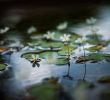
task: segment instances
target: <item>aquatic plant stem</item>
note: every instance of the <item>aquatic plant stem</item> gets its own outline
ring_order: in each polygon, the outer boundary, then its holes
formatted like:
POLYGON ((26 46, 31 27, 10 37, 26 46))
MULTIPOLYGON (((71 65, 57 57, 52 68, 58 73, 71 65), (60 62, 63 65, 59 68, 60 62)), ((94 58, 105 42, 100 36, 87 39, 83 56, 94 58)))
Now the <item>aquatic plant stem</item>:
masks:
MULTIPOLYGON (((85 52, 84 43, 82 42, 82 45, 84 53, 84 69, 85 67, 84 72, 83 81, 85 81, 87 71, 87 67, 85 59, 86 53, 85 52)), ((82 38, 80 39, 82 40, 82 38)))
POLYGON ((66 77, 67 77, 72 80, 73 78, 72 76, 71 78, 69 71, 70 73, 70 55, 69 46, 67 45, 66 44, 67 48, 67 56, 68 64, 68 68, 67 75, 63 76, 66 77))

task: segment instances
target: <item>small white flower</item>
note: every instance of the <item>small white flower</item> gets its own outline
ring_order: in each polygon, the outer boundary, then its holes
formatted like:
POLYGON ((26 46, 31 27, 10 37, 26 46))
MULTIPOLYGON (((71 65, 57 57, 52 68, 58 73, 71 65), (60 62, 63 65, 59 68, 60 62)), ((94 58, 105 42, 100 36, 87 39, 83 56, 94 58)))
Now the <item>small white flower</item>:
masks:
POLYGON ((77 38, 79 39, 75 40, 75 43, 82 43, 82 39, 81 38, 77 38))
POLYGON ((37 31, 36 27, 32 26, 27 30, 28 35, 29 34, 30 34, 37 31))
POLYGON ((33 61, 33 63, 37 61, 38 62, 42 61, 41 60, 39 57, 39 55, 34 55, 34 54, 30 57, 32 57, 31 61, 33 61))
POLYGON ((68 24, 69 23, 66 22, 59 24, 57 27, 58 30, 63 30, 67 28, 68 24))
POLYGON ((8 32, 10 28, 9 27, 5 27, 5 28, 0 30, 0 33, 3 34, 7 32, 7 30, 8 32))
POLYGON ((94 17, 90 17, 92 18, 86 20, 86 23, 92 25, 90 24, 95 24, 97 20, 97 19, 94 18, 94 17))
POLYGON ((71 35, 69 34, 65 34, 59 38, 64 42, 66 42, 70 41, 70 39, 71 35))
POLYGON ((44 35, 44 37, 46 37, 48 39, 54 39, 55 32, 52 32, 48 31, 47 34, 44 35))

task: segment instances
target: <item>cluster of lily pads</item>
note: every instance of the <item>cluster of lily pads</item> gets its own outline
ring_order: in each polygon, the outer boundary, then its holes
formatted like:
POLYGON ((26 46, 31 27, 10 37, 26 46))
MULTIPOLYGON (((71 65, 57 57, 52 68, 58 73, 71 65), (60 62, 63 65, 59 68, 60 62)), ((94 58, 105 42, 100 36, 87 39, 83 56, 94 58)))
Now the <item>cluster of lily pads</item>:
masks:
MULTIPOLYGON (((96 25, 97 20, 96 19, 92 17, 92 18, 86 20, 86 22, 88 26, 90 29, 91 33, 86 35, 87 36, 80 35, 82 34, 75 33, 69 30, 69 27, 71 27, 68 22, 64 22, 58 25, 55 30, 48 31, 44 34, 38 34, 37 29, 35 26, 31 26, 28 30, 27 28, 27 32, 29 35, 29 39, 25 41, 25 40, 20 43, 13 40, 4 40, 0 49, 0 52, 1 54, 8 51, 8 53, 11 52, 11 53, 19 51, 24 52, 21 56, 21 57, 25 58, 31 62, 33 67, 38 66, 38 67, 40 66, 39 62, 43 60, 41 59, 48 59, 47 62, 48 63, 59 65, 69 64, 68 65, 70 69, 70 62, 74 60, 77 64, 80 63, 85 63, 85 65, 87 61, 92 63, 96 63, 99 61, 104 60, 108 62, 110 61, 110 54, 104 53, 100 53, 100 51, 110 43, 109 40, 105 40, 103 39, 103 35, 98 34, 99 27, 98 29, 96 25), (75 52, 78 48, 80 53, 80 47, 83 47, 82 52, 83 50, 83 54, 79 56, 74 56, 75 52), (8 43, 5 47, 5 49, 3 46, 6 41, 8 41, 8 43), (86 48, 86 44, 92 45, 90 47, 86 48), (88 53, 90 54, 86 54, 86 51, 90 52, 88 53)), ((3 29, 7 31, 5 32, 4 31, 5 35, 8 30, 9 31, 10 28, 5 27, 7 28, 3 29)), ((2 28, 1 30, 3 30, 2 28)), ((3 34, 3 32, 1 33, 3 34)), ((67 75, 68 77, 68 74, 67 75)))

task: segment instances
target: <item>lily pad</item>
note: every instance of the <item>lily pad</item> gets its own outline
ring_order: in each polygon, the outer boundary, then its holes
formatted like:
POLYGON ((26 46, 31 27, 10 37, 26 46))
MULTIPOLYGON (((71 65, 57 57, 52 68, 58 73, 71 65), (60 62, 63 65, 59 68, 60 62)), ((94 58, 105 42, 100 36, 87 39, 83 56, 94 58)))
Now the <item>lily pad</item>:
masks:
POLYGON ((86 35, 87 38, 97 40, 101 39, 103 36, 99 34, 95 34, 97 33, 93 34, 90 34, 86 35))
POLYGON ((77 58, 76 63, 82 63, 86 62, 97 63, 99 61, 106 59, 105 55, 107 54, 105 54, 93 53, 94 54, 85 55, 87 56, 82 56, 78 57, 78 60, 77 58))
POLYGON ((86 40, 85 42, 90 44, 97 45, 99 44, 106 45, 108 44, 107 41, 103 40, 98 40, 94 39, 96 40, 92 39, 88 39, 90 40, 86 40))
POLYGON ((51 47, 52 48, 62 48, 60 47, 64 44, 61 42, 45 42, 47 41, 41 43, 41 47, 47 48, 51 47))
POLYGON ((61 51, 58 52, 58 55, 62 56, 66 56, 72 54, 74 52, 72 51, 76 49, 76 47, 71 45, 70 45, 67 45, 63 46, 61 51))
POLYGON ((63 65, 68 64, 68 60, 65 58, 57 58, 54 63, 54 64, 59 65, 63 65))
POLYGON ((22 58, 28 59, 31 59, 32 57, 32 53, 28 53, 30 54, 24 54, 23 53, 22 58))
POLYGON ((0 62, 0 71, 1 71, 5 70, 7 65, 5 64, 1 64, 0 62))
POLYGON ((98 79, 98 83, 110 83, 110 76, 102 76, 102 77, 98 79))
POLYGON ((88 81, 84 80, 79 80, 77 86, 81 88, 82 89, 90 88, 94 88, 96 86, 94 84, 88 81))
POLYGON ((78 40, 76 39, 83 37, 80 35, 75 33, 71 33, 71 37, 70 40, 73 41, 78 40))
POLYGON ((105 47, 103 44, 98 45, 94 46, 93 46, 89 48, 85 49, 91 52, 94 52, 99 51, 105 47))
POLYGON ((59 100, 60 94, 59 93, 61 92, 59 92, 61 88, 61 85, 57 84, 46 83, 44 84, 36 85, 29 88, 28 91, 31 96, 36 99, 41 100, 59 100))

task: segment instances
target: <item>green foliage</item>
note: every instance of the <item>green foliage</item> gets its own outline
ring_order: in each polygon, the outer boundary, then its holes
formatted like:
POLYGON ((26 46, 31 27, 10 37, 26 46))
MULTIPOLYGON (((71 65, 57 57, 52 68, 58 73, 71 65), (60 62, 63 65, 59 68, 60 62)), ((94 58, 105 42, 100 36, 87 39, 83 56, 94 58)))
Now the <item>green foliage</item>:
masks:
POLYGON ((54 64, 59 65, 64 65, 68 63, 68 61, 65 57, 63 58, 57 58, 54 63, 54 64))
POLYGON ((58 84, 44 83, 46 84, 37 85, 29 88, 28 91, 33 98, 34 96, 35 100, 37 99, 40 100, 59 100, 59 92, 61 88, 62 87, 58 84))
POLYGON ((1 64, 0 62, 0 71, 6 70, 5 69, 7 65, 5 64, 1 64))
POLYGON ((32 53, 27 53, 29 54, 24 54, 23 53, 22 58, 29 59, 27 60, 32 59, 32 53))
POLYGON ((63 45, 62 42, 51 42, 45 41, 41 43, 40 46, 46 48, 52 47, 53 48, 59 48, 63 45))
POLYGON ((82 63, 86 62, 97 63, 98 61, 105 60, 108 62, 110 61, 110 54, 104 54, 94 53, 92 54, 86 55, 85 57, 83 56, 78 57, 78 60, 77 58, 76 63, 82 63))

